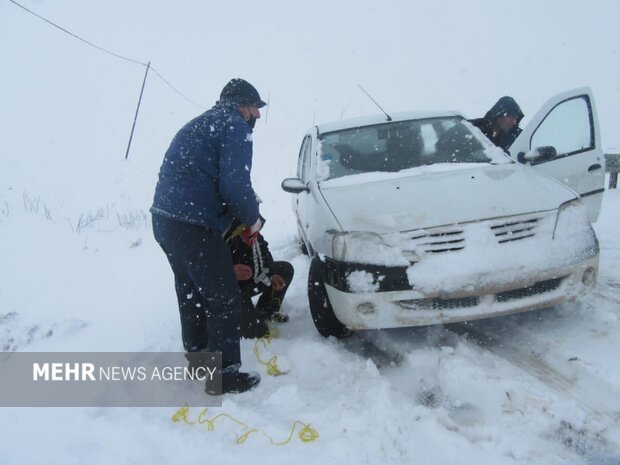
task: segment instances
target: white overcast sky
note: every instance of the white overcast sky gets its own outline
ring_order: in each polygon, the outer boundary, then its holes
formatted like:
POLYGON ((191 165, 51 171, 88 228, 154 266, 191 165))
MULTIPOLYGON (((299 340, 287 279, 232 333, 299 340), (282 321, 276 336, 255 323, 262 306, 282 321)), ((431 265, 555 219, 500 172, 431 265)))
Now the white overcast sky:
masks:
MULTIPOLYGON (((470 117, 481 116, 501 95, 514 95, 528 118, 554 93, 586 85, 593 89, 601 124, 604 149, 620 148, 620 66, 619 1, 607 0, 589 2, 568 0, 498 2, 489 0, 377 1, 239 1, 231 2, 120 0, 90 1, 66 0, 22 0, 22 4, 86 39, 122 55, 149 62, 184 95, 206 107, 211 107, 228 78, 244 76, 270 101, 267 124, 280 143, 269 147, 295 153, 305 129, 313 123, 379 112, 357 86, 363 85, 387 111, 458 109, 470 117)), ((0 59, 3 68, 0 91, 3 110, 0 119, 0 139, 6 150, 29 153, 53 150, 64 153, 104 150, 124 150, 145 68, 117 59, 89 47, 50 26, 6 0, 0 3, 0 59)), ((203 110, 187 103, 152 74, 147 83, 136 136, 136 152, 161 152, 182 123, 203 110)))

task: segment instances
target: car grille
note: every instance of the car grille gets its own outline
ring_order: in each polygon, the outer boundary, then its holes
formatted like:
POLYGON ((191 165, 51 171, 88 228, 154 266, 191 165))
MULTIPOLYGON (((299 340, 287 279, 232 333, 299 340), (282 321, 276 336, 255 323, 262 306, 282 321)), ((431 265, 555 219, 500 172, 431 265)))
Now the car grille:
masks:
POLYGON ((437 310, 450 309, 474 307, 481 303, 478 296, 471 297, 450 299, 442 299, 438 298, 428 299, 419 299, 403 300, 398 302, 400 306, 407 309, 424 310, 437 310))
POLYGON ((540 218, 535 218, 531 217, 518 220, 514 220, 504 223, 493 225, 491 226, 491 230, 497 239, 499 244, 502 244, 527 238, 532 237, 535 235, 538 224, 540 218))
MULTIPOLYGON (((411 310, 444 310, 475 307, 480 304, 481 296, 471 296, 462 298, 446 299, 435 298, 425 299, 417 299, 403 300, 396 302, 403 308, 411 310)), ((500 292, 494 295, 495 302, 507 302, 526 298, 532 296, 550 292, 559 288, 562 281, 565 277, 560 277, 538 282, 532 285, 512 290, 500 292)))
MULTIPOLYGON (((403 256, 412 264, 417 263, 424 254, 438 254, 463 250, 466 246, 466 236, 468 225, 463 225, 459 227, 455 226, 451 227, 445 227, 405 232, 401 233, 403 256)), ((500 245, 529 238, 542 231, 544 216, 530 214, 521 216, 507 218, 503 220, 489 220, 476 223, 484 227, 488 227, 500 245)))
POLYGON ((506 302, 520 299, 552 291, 558 288, 564 278, 555 278, 538 282, 530 286, 525 287, 509 291, 502 292, 495 295, 495 300, 498 302, 506 302))
POLYGON ((403 251, 404 256, 412 262, 418 261, 415 259, 421 253, 442 253, 461 250, 465 248, 465 238, 463 229, 455 229, 453 230, 444 230, 429 232, 416 231, 405 237, 407 244, 403 251))

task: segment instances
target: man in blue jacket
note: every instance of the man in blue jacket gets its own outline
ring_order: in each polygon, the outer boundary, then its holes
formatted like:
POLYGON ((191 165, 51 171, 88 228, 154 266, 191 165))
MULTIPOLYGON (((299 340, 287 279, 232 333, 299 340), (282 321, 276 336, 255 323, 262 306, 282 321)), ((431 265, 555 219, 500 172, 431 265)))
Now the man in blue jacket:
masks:
MULTIPOLYGON (((243 234, 248 241, 253 241, 261 226, 258 204, 250 179, 252 160, 252 135, 254 124, 260 116, 259 109, 266 105, 255 88, 244 79, 232 79, 222 90, 219 101, 210 109, 185 125, 173 139, 162 164, 151 210, 154 236, 166 255, 173 271, 181 321, 183 343, 191 366, 197 367, 206 362, 199 354, 206 352, 222 352, 222 392, 237 393, 247 391, 260 382, 259 374, 241 372, 240 337, 241 298, 229 249, 223 238, 235 217, 246 225, 243 234)), ((208 382, 205 390, 210 394, 218 394, 208 382)))

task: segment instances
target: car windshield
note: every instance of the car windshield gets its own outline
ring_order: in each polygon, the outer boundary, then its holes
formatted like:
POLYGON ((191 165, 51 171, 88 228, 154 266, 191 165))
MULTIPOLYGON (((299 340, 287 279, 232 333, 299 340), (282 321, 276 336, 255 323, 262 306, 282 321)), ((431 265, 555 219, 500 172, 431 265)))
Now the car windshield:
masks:
POLYGON ((420 120, 412 120, 348 129, 327 133, 322 136, 320 152, 321 166, 320 174, 323 179, 331 179, 349 175, 375 171, 394 172, 406 169, 443 163, 487 163, 492 161, 486 144, 473 132, 477 130, 460 117, 443 117, 420 120))

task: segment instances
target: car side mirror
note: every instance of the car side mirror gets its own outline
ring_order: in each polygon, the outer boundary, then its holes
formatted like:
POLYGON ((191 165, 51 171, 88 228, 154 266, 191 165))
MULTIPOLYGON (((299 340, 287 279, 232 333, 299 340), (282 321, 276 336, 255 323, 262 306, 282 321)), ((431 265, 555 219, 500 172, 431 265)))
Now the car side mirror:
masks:
POLYGON ((544 146, 540 147, 537 147, 533 149, 526 153, 521 151, 517 156, 517 160, 521 163, 531 162, 536 160, 541 161, 546 161, 554 159, 557 155, 556 147, 550 146, 544 146))
POLYGON ((298 194, 304 191, 308 191, 308 187, 301 179, 297 178, 287 178, 282 181, 281 186, 284 191, 290 193, 298 194))

